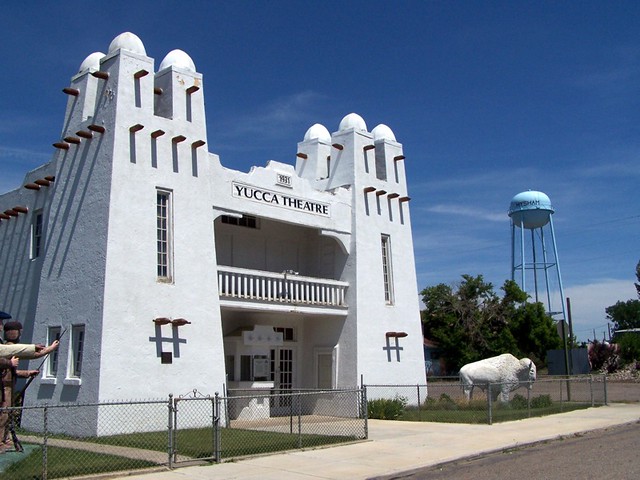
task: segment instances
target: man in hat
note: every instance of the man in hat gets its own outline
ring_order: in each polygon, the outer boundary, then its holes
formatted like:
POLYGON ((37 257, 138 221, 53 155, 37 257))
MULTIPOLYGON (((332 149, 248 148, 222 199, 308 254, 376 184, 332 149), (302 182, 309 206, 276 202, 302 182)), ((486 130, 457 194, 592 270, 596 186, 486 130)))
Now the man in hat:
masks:
MULTIPOLYGON (((11 321, 3 324, 5 344, 0 344, 0 408, 7 408, 13 406, 13 391, 17 377, 30 377, 38 374, 39 370, 17 370, 19 358, 38 358, 48 354, 58 347, 59 342, 55 341, 49 346, 29 344, 19 344, 22 327, 21 322, 11 321)), ((11 448, 10 430, 7 426, 9 422, 9 411, 1 411, 0 416, 0 454, 4 453, 11 448)))
MULTIPOLYGON (((0 357, 0 374, 3 369, 12 367, 12 363, 11 359, 0 357)), ((12 318, 12 316, 4 311, 0 311, 0 334, 3 330, 3 322, 12 318)), ((0 339, 0 346, 3 342, 2 337, 0 339)), ((17 367, 17 360, 16 365, 17 367)))

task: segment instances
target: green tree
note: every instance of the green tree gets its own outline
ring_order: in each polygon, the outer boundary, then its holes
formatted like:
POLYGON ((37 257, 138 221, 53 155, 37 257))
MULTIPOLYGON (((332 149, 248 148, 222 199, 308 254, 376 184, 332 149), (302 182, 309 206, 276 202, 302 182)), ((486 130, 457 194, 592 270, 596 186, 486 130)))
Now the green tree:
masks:
POLYGON ((629 300, 624 302, 619 301, 614 305, 610 306, 605 309, 607 319, 613 322, 614 330, 636 328, 640 328, 640 300, 629 300))
MULTIPOLYGON (((607 319, 613 322, 615 330, 636 328, 640 328, 640 300, 629 300, 624 302, 619 301, 614 305, 610 306, 605 309, 607 319)), ((635 285, 639 299, 640 297, 640 260, 636 266, 636 277, 638 281, 635 285)))
POLYGON ((482 276, 462 275, 462 281, 455 288, 442 283, 425 289, 421 292, 426 309, 422 311, 423 329, 425 336, 439 344, 450 368, 458 370, 463 364, 503 353, 511 353, 519 357, 526 355, 540 365, 544 364, 547 349, 559 348, 560 342, 553 320, 546 314, 542 305, 538 303, 530 304, 526 302, 528 297, 513 280, 506 281, 501 289, 504 293, 501 299, 495 292, 492 284, 484 281, 482 276))

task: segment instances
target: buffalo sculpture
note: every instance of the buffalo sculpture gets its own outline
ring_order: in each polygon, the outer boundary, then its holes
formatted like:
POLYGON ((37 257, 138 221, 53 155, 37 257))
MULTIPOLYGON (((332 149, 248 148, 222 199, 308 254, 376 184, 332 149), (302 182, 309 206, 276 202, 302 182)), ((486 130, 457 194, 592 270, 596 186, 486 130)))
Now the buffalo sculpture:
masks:
POLYGON ((536 379, 536 366, 530 359, 526 358, 519 359, 508 353, 464 365, 460 370, 460 378, 464 394, 467 400, 471 400, 474 387, 480 388, 483 392, 491 385, 490 393, 494 401, 500 396, 501 402, 505 403, 509 402, 509 393, 525 385, 529 390, 536 379))

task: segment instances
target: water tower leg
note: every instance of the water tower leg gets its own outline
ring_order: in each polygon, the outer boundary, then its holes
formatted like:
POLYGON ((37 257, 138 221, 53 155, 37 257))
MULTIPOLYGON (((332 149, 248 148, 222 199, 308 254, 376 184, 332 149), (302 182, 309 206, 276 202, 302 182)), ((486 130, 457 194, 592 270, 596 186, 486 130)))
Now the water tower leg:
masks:
POLYGON ((534 283, 535 301, 539 303, 538 289, 537 270, 537 266, 535 238, 535 229, 531 229, 532 256, 533 266, 533 277, 534 283))
POLYGON ((544 272, 545 276, 545 280, 547 299, 547 308, 549 312, 553 312, 551 301, 550 290, 550 286, 548 272, 549 265, 548 260, 543 228, 540 229, 541 236, 541 240, 543 252, 544 272))
POLYGON ((522 262, 521 266, 522 270, 522 288, 523 292, 526 292, 526 282, 525 269, 526 271, 525 264, 526 266, 525 257, 525 244, 524 229, 524 225, 522 222, 520 230, 521 236, 521 256, 522 262))

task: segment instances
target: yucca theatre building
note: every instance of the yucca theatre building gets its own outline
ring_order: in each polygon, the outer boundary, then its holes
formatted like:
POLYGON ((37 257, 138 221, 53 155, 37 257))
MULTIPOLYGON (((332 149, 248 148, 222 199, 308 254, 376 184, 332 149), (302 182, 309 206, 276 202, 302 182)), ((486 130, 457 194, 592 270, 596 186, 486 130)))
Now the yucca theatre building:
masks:
MULTIPOLYGON (((27 403, 99 402, 135 398, 155 398, 194 391, 211 394, 229 389, 348 388, 360 384, 425 384, 420 317, 403 150, 389 127, 381 124, 369 131, 362 117, 352 113, 343 118, 334 134, 318 123, 308 129, 297 146, 295 165, 272 161, 247 173, 226 168, 207 147, 203 78, 188 55, 179 49, 169 52, 156 70, 139 37, 126 32, 113 39, 106 54, 97 52, 86 57, 64 91, 68 98, 63 128, 50 162, 26 174, 22 186, 0 197, 0 307, 25 323, 25 340, 50 341, 66 331, 59 350, 27 392, 27 403)), ((84 426, 100 434, 111 418, 98 414, 82 420, 84 426)))

